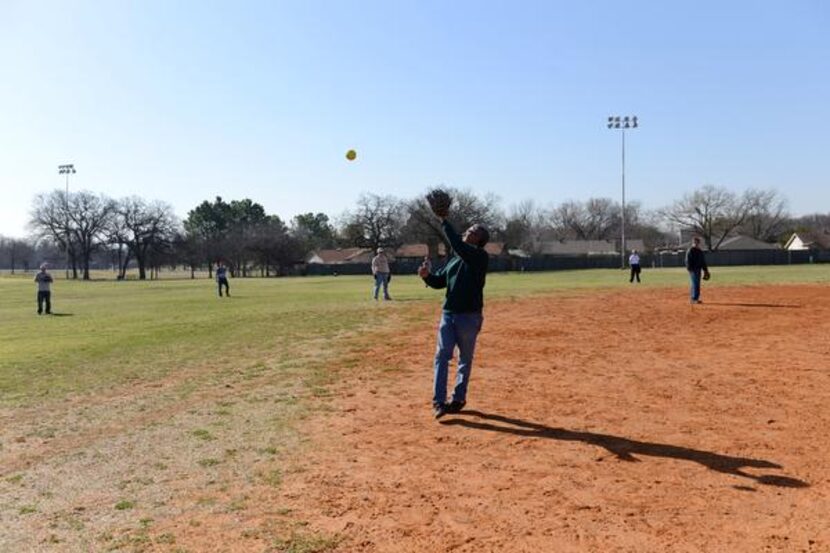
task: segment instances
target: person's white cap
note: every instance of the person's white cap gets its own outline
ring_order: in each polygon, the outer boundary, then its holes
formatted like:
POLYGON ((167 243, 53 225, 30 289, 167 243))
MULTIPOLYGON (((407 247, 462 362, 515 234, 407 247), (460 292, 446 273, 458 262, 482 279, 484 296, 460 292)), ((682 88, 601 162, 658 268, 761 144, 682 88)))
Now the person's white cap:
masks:
POLYGON ((384 252, 384 248, 380 247, 378 248, 377 249, 377 253, 379 254, 384 252))
POLYGON ((40 269, 44 269, 48 268, 48 264, 47 262, 44 262, 40 265, 40 269))

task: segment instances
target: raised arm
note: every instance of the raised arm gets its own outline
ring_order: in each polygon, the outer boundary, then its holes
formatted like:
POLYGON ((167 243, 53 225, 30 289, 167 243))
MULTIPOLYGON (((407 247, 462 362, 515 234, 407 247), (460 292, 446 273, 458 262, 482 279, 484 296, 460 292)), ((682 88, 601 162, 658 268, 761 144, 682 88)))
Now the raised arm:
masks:
POLYGON ((473 263, 481 259, 481 248, 464 242, 462 238, 455 230, 448 220, 442 219, 442 228, 454 252, 467 263, 473 263))

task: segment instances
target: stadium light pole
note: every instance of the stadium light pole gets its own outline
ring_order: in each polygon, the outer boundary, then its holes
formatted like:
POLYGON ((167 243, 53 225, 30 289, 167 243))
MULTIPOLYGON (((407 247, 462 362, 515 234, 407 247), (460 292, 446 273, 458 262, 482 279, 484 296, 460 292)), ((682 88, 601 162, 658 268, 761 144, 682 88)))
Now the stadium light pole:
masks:
POLYGON ((618 129, 622 131, 622 200, 621 223, 621 268, 625 269, 626 240, 625 239, 625 144, 625 130, 638 128, 638 116, 609 116, 607 119, 607 127, 610 129, 618 129))
MULTIPOLYGON (((60 176, 61 175, 65 175, 65 195, 64 199, 67 219, 68 217, 68 209, 69 179, 70 175, 77 173, 73 164, 64 164, 58 166, 60 176)), ((70 262, 69 255, 69 243, 70 237, 67 233, 66 254, 66 264, 65 271, 66 279, 69 280, 69 266, 70 262)), ((67 229, 68 227, 68 219, 67 221, 67 229)))

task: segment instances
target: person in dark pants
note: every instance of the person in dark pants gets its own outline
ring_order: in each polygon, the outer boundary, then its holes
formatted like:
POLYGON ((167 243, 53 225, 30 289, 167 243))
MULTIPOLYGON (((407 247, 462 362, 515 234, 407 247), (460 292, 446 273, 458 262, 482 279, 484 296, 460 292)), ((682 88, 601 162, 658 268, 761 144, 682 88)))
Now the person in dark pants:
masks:
POLYGON ((225 291, 225 295, 230 298, 229 288, 229 284, 227 276, 227 269, 223 262, 218 262, 216 269, 216 279, 218 287, 218 291, 219 297, 223 297, 223 286, 225 291))
POLYGON ((700 299, 701 275, 705 281, 709 279, 709 272, 704 253, 700 246, 701 238, 696 236, 693 240, 692 246, 687 250, 685 258, 685 263, 690 279, 690 300, 692 304, 699 304, 703 302, 700 299))
POLYGON ((631 251, 632 252, 629 258, 630 272, 630 283, 633 283, 636 277, 636 282, 639 283, 640 281, 640 274, 641 270, 640 261, 640 257, 636 249, 631 251))
POLYGON ((51 285, 53 281, 52 277, 47 271, 48 265, 44 262, 40 267, 40 272, 36 274, 34 280, 37 284, 38 288, 37 295, 37 312, 39 316, 43 313, 45 304, 45 314, 51 314, 51 285))
POLYGON ((438 289, 447 288, 438 334, 438 340, 434 363, 433 414, 436 419, 448 413, 458 413, 465 405, 476 341, 482 325, 483 291, 489 259, 484 247, 489 239, 489 233, 483 225, 473 225, 460 236, 442 215, 442 227, 454 254, 443 267, 433 273, 427 259, 420 267, 418 273, 428 287, 438 289), (450 403, 446 402, 449 363, 457 345, 459 352, 456 381, 450 403))

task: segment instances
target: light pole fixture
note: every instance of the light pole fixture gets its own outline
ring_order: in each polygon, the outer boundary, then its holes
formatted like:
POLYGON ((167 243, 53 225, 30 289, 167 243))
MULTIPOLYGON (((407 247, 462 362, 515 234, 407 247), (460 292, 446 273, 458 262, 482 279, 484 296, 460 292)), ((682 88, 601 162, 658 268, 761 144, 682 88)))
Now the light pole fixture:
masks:
MULTIPOLYGON (((74 175, 76 171, 73 164, 58 165, 59 175, 66 175, 65 194, 64 200, 65 204, 66 215, 68 219, 69 208, 68 204, 69 196, 69 179, 70 175, 74 175)), ((70 263, 69 254, 69 245, 70 237, 67 230, 66 242, 66 266, 65 271, 66 279, 69 280, 69 267, 70 263)), ((67 219, 67 229, 69 225, 67 219)))
POLYGON ((621 267, 625 269, 626 242, 625 235, 625 140, 625 130, 638 128, 638 116, 609 116, 607 119, 607 127, 610 129, 618 129, 622 131, 622 199, 621 224, 621 267))
POLYGON ((69 183, 69 176, 76 173, 76 171, 73 164, 58 165, 59 174, 66 175, 66 193, 68 197, 69 183))

